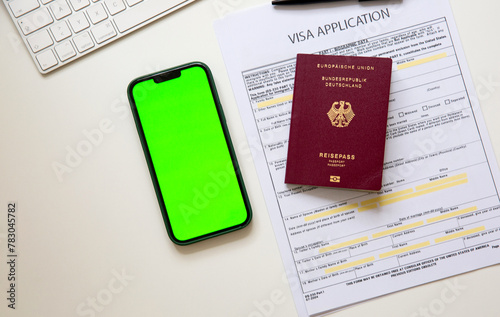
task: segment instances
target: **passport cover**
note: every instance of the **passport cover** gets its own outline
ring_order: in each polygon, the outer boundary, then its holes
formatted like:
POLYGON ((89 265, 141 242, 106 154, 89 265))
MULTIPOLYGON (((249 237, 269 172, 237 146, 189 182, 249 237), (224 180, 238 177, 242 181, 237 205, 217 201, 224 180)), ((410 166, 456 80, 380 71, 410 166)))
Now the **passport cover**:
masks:
POLYGON ((285 183, 353 189, 371 191, 379 191, 382 186, 382 176, 386 134, 390 85, 392 68, 392 60, 388 58, 298 54, 297 57, 287 161, 285 183))

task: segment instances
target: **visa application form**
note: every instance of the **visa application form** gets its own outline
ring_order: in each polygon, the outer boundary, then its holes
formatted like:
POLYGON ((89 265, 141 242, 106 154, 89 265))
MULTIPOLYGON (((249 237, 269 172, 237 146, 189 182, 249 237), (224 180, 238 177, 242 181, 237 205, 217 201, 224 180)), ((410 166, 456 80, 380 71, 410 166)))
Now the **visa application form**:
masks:
POLYGON ((278 7, 268 5, 226 17, 215 24, 215 28, 247 136, 284 264, 290 280, 300 286, 292 289, 299 316, 308 316, 320 314, 381 295, 495 264, 500 263, 500 218, 499 173, 448 1, 444 0, 407 0, 400 2, 379 2, 363 5, 344 3, 278 7), (382 191, 373 193, 284 184, 294 79, 296 53, 391 57, 393 62, 382 191))

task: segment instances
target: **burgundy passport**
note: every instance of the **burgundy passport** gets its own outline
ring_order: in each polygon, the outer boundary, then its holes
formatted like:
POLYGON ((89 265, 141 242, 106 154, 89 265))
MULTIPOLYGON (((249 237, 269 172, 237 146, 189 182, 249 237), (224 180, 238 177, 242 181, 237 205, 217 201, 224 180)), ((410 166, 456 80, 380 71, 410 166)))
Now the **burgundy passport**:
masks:
POLYGON ((382 176, 386 135, 389 96, 392 67, 392 60, 387 58, 298 54, 297 58, 287 161, 285 183, 375 191, 381 190, 382 185, 382 176))

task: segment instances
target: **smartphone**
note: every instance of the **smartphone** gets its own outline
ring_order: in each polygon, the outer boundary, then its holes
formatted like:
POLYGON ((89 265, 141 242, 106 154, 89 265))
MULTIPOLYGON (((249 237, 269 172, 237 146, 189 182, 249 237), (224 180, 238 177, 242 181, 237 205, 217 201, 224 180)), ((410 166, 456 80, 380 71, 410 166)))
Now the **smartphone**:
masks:
POLYGON ((182 246, 243 228, 251 221, 252 211, 230 138, 211 72, 206 64, 194 62, 141 77, 134 80, 128 85, 128 95, 133 115, 167 231, 171 240, 182 246))

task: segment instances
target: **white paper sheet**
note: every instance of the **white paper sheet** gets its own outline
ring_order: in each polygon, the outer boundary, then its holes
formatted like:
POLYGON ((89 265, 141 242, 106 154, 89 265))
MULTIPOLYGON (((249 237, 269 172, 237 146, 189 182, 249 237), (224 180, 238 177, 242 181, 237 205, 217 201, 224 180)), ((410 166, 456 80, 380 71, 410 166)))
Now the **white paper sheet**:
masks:
POLYGON ((268 5, 227 17, 216 23, 215 28, 250 145, 270 216, 300 316, 316 315, 368 299, 500 262, 500 201, 497 186, 499 174, 448 2, 444 0, 407 0, 395 3, 379 2, 362 5, 354 2, 282 7, 268 5), (393 61, 383 185, 381 193, 369 193, 283 184, 285 171, 296 53, 310 53, 391 57, 393 61))

